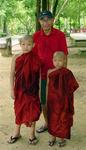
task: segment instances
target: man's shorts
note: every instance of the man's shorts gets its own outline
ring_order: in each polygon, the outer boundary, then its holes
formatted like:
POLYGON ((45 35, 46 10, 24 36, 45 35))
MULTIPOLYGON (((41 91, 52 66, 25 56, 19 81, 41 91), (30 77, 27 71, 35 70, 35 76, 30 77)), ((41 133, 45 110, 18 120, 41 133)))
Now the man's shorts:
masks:
POLYGON ((41 104, 44 105, 46 104, 46 88, 47 80, 41 80, 41 104))

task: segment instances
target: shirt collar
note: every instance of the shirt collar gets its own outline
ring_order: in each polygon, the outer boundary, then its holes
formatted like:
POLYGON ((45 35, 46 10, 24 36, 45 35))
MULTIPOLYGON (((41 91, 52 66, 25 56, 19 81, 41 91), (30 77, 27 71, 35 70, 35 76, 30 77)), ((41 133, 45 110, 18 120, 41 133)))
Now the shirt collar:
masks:
MULTIPOLYGON (((56 33, 54 28, 52 27, 50 34, 48 36, 52 35, 54 35, 56 33)), ((41 31, 41 35, 43 36, 47 36, 45 33, 44 32, 42 28, 41 31)))

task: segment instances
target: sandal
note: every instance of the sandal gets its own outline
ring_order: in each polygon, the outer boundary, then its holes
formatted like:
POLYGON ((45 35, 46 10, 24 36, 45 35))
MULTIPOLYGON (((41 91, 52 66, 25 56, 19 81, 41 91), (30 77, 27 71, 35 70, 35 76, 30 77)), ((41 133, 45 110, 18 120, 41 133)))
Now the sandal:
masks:
POLYGON ((58 146, 61 147, 65 146, 66 144, 66 140, 58 142, 58 146))
POLYGON ((51 146, 51 147, 55 144, 56 140, 52 141, 49 141, 49 146, 51 146))
POLYGON ((21 134, 20 136, 16 136, 16 137, 11 136, 10 138, 7 142, 10 144, 12 144, 18 141, 21 137, 21 134))
POLYGON ((41 133, 47 131, 48 129, 48 127, 42 126, 40 128, 36 130, 37 133, 41 133))
POLYGON ((38 140, 35 136, 33 139, 29 139, 28 143, 32 145, 36 145, 38 142, 38 140))

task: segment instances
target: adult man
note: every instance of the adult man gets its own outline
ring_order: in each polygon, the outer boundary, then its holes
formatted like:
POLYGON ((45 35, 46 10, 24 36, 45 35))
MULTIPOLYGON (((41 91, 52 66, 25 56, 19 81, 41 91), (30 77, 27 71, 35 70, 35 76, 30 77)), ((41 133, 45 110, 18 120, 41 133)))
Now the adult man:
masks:
POLYGON ((47 130, 47 123, 46 106, 46 89, 47 73, 48 69, 53 68, 52 57, 53 57, 53 53, 57 51, 63 51, 65 54, 65 67, 67 64, 67 55, 68 53, 67 48, 66 41, 64 33, 57 29, 53 28, 53 24, 54 20, 52 13, 49 11, 44 11, 40 13, 38 17, 39 22, 41 26, 41 30, 37 32, 34 34, 34 38, 35 46, 37 50, 37 52, 40 58, 42 63, 41 72, 41 101, 42 109, 45 121, 45 125, 41 127, 36 131, 39 133, 40 133, 47 130))

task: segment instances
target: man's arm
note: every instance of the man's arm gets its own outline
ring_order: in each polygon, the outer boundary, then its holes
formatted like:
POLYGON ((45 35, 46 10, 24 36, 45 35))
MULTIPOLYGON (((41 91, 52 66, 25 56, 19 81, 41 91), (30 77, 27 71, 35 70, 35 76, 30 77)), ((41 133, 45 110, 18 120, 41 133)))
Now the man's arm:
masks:
POLYGON ((64 33, 61 33, 60 38, 60 49, 64 52, 65 56, 65 60, 64 67, 67 67, 68 57, 68 51, 67 44, 66 37, 64 33))

